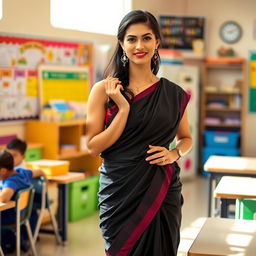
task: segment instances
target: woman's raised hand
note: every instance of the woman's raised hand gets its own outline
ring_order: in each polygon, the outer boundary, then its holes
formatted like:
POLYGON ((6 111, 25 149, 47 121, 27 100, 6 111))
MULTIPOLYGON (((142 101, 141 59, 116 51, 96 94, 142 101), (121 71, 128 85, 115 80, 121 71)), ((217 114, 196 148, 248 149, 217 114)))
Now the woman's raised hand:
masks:
POLYGON ((108 96, 110 98, 116 103, 119 109, 121 108, 128 107, 129 107, 129 103, 128 102, 123 95, 122 96, 121 90, 124 90, 123 86, 121 85, 121 81, 117 78, 112 77, 108 76, 104 81, 104 82, 106 93, 108 96))

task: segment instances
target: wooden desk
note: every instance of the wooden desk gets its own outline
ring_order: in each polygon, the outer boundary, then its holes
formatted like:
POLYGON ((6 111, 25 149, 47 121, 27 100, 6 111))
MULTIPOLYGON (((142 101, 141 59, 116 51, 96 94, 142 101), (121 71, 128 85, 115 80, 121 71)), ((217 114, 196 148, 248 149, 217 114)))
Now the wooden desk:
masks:
POLYGON ((256 158, 248 157, 237 157, 217 156, 211 156, 206 162, 203 169, 209 172, 209 191, 208 212, 208 216, 215 216, 215 201, 213 196, 214 190, 216 186, 219 179, 224 176, 239 176, 256 177, 256 158))
POLYGON ((228 215, 228 199, 235 199, 252 198, 256 199, 256 178, 242 177, 223 176, 225 177, 222 177, 215 190, 214 191, 214 196, 218 198, 221 198, 221 217, 225 217, 225 219, 228 215))
POLYGON ((217 218, 208 218, 201 229, 199 233, 188 252, 188 256, 232 256, 236 255, 243 256, 251 256, 255 255, 256 249, 256 221, 250 220, 240 220, 217 218))
POLYGON ((69 183, 81 180, 85 178, 85 174, 83 173, 74 172, 70 172, 65 175, 63 175, 48 177, 49 182, 50 181, 53 181, 57 183, 58 184, 69 184, 69 183))
POLYGON ((3 211, 8 209, 16 207, 15 206, 15 201, 10 201, 6 203, 0 203, 0 211, 3 211))
POLYGON ((67 236, 68 216, 68 200, 69 202, 68 193, 68 184, 76 181, 83 180, 85 177, 84 173, 70 172, 68 174, 59 176, 49 177, 48 178, 49 181, 57 182, 58 186, 58 192, 59 190, 58 197, 58 221, 60 233, 61 238, 63 243, 66 244, 67 240, 67 236))

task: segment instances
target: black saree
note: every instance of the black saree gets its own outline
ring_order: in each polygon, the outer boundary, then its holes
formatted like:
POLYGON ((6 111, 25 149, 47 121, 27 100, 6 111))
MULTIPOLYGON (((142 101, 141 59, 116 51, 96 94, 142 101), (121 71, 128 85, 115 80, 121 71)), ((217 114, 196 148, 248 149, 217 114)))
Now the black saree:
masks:
MULTIPOLYGON (((100 170, 100 189, 99 193, 100 225, 105 242, 106 256, 141 256, 145 255, 166 256, 172 256, 176 255, 179 242, 179 233, 181 218, 181 208, 183 201, 181 193, 181 183, 179 179, 179 166, 175 163, 162 166, 149 164, 145 159, 150 145, 168 147, 175 137, 182 116, 189 100, 189 96, 182 88, 162 77, 158 82, 136 96, 132 102, 126 126, 120 138, 110 147, 100 154, 104 160, 100 170)), ((106 111, 106 127, 110 124, 119 109, 115 105, 106 111)))

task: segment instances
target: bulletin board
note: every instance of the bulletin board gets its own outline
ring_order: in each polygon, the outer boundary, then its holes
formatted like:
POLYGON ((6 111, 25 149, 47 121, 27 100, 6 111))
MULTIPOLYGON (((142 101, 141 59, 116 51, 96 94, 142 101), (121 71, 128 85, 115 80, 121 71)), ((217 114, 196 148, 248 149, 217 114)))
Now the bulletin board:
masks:
POLYGON ((76 42, 61 40, 46 39, 20 36, 9 35, 0 35, 0 117, 0 121, 19 120, 38 118, 40 110, 38 79, 38 67, 41 65, 73 67, 87 67, 88 78, 90 78, 90 86, 93 82, 93 44, 88 42, 76 42))
POLYGON ((90 90, 90 76, 88 67, 70 67, 48 66, 40 66, 38 71, 39 73, 39 88, 40 108, 48 104, 52 100, 59 100, 81 102, 87 102, 90 90))
POLYGON ((256 51, 250 51, 249 62, 249 76, 250 74, 249 83, 249 111, 252 112, 256 112, 256 51))

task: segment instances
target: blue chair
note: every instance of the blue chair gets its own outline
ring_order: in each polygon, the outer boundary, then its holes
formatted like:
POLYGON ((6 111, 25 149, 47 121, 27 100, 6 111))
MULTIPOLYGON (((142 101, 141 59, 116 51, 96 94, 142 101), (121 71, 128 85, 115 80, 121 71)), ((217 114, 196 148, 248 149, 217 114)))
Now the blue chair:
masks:
POLYGON ((32 184, 35 190, 35 196, 34 200, 33 209, 40 212, 39 213, 37 223, 35 229, 34 236, 34 241, 37 241, 37 239, 40 229, 43 217, 45 211, 43 210, 47 209, 49 213, 53 227, 56 238, 58 244, 61 244, 61 241, 58 228, 57 222, 55 217, 51 209, 50 205, 50 201, 48 197, 48 194, 47 183, 43 176, 36 178, 32 179, 32 184))
POLYGON ((18 191, 15 196, 15 202, 16 204, 14 209, 16 213, 16 223, 11 224, 7 225, 4 225, 0 228, 3 230, 9 230, 16 231, 16 256, 20 256, 21 247, 20 246, 20 226, 24 224, 26 228, 33 255, 35 256, 37 255, 35 247, 35 245, 30 226, 29 221, 29 220, 31 213, 33 203, 34 193, 34 189, 32 185, 31 186, 25 189, 21 190, 18 191))

